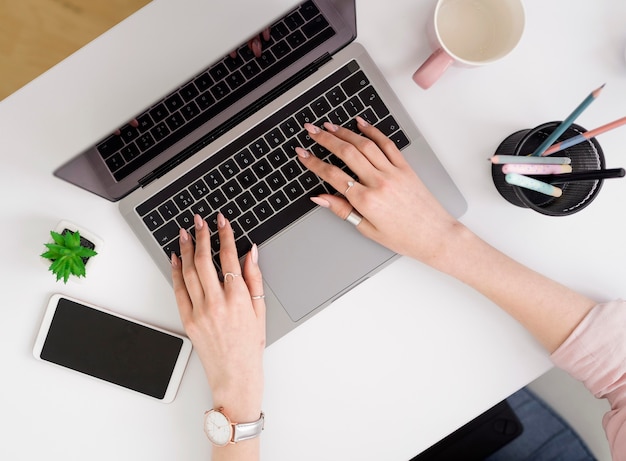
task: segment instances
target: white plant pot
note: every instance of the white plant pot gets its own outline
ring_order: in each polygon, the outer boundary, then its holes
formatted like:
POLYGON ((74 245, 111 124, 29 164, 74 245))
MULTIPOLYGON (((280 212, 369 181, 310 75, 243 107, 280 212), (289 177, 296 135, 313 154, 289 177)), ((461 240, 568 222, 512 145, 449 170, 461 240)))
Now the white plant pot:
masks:
MULTIPOLYGON (((94 246, 94 250, 101 254, 102 249, 104 246, 104 241, 99 237, 88 230, 70 221, 62 220, 57 224, 53 230, 61 235, 66 229, 72 232, 79 231, 81 237, 91 242, 94 246)), ((85 274, 88 275, 91 268, 92 268, 95 257, 90 257, 85 264, 85 274)), ((80 281, 82 277, 71 276, 69 280, 80 281)), ((40 259, 49 267, 50 265, 50 260, 43 258, 40 259)), ((49 243, 54 243, 51 239, 49 243)))

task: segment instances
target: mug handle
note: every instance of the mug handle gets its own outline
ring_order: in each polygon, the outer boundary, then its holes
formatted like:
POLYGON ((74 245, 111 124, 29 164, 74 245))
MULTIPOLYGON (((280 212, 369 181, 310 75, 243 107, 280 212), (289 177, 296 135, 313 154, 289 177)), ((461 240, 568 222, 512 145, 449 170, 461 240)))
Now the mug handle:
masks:
POLYGON ((428 89, 442 76, 445 71, 455 60, 441 48, 439 48, 430 55, 430 56, 415 72, 412 77, 415 82, 424 89, 428 89))

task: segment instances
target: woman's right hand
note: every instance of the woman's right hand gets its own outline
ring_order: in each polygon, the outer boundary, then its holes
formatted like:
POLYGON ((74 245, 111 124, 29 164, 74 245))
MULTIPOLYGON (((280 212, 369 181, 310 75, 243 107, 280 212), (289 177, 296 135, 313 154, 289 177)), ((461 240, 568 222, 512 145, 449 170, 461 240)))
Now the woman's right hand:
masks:
POLYGON ((364 235, 398 253, 413 257, 433 266, 439 266, 446 247, 446 242, 462 227, 439 203, 421 181, 393 142, 376 128, 357 116, 357 124, 364 136, 330 123, 325 124, 326 131, 309 124, 304 125, 312 139, 339 157, 359 178, 357 183, 345 172, 335 166, 323 161, 301 148, 296 149, 301 162, 309 169, 331 185, 340 193, 344 193, 344 198, 328 194, 312 198, 314 202, 331 210, 343 220, 355 209, 363 218, 356 228, 364 235), (348 191, 349 182, 355 183, 348 191))

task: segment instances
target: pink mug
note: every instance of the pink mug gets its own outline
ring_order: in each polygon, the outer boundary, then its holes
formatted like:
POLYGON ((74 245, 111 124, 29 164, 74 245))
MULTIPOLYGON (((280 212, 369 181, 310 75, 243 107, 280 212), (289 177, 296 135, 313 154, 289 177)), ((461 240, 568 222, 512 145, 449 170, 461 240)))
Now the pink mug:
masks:
POLYGON ((455 63, 470 67, 485 65, 504 57, 516 47, 522 35, 525 23, 525 15, 521 0, 438 0, 435 9, 431 33, 437 48, 413 75, 413 79, 420 87, 427 89, 437 81, 451 64, 455 63))

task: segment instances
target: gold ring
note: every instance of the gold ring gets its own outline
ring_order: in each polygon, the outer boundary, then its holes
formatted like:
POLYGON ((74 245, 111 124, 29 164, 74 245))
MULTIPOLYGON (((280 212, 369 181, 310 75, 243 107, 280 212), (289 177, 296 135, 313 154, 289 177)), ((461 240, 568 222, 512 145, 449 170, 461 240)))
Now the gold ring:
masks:
POLYGON ((232 282, 236 277, 240 277, 242 275, 230 272, 226 272, 223 277, 224 281, 224 283, 226 283, 230 280, 227 279, 230 277, 232 282))

